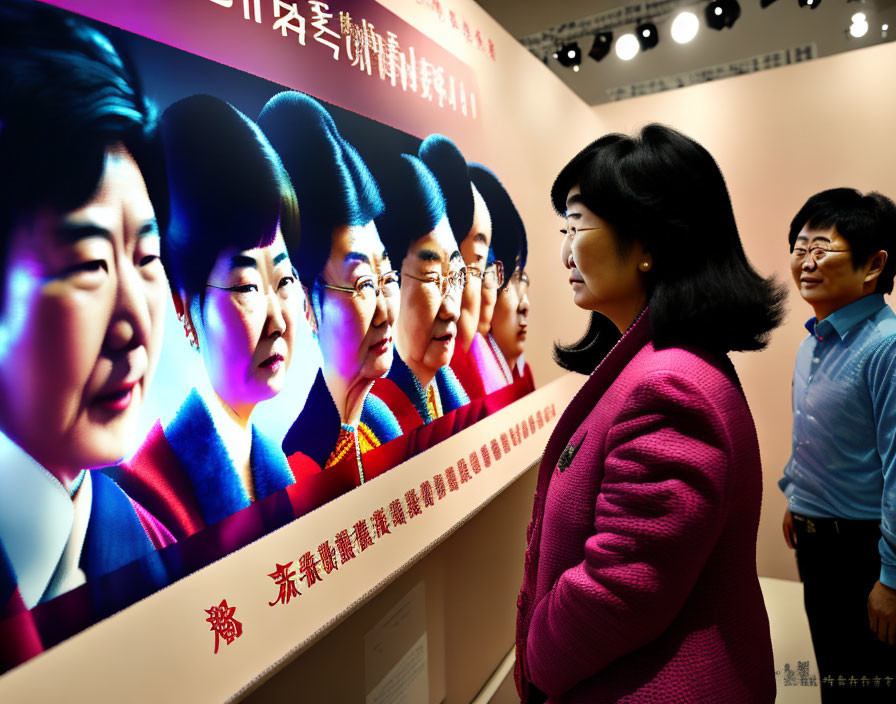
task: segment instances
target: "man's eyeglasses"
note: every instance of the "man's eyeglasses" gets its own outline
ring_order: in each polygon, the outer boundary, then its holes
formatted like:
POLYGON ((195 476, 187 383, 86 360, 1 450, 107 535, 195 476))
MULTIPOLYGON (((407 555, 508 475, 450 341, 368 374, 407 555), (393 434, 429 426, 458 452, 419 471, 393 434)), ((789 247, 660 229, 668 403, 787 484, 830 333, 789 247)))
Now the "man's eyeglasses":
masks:
POLYGON ((802 247, 795 247, 792 251, 792 258, 796 261, 802 261, 808 256, 816 263, 821 262, 827 255, 852 251, 848 249, 836 249, 819 246, 813 246, 808 248, 802 247))
POLYGON ((399 282, 399 272, 392 270, 375 277, 371 275, 365 275, 358 278, 352 287, 339 286, 326 283, 323 279, 319 279, 320 283, 323 288, 354 294, 361 299, 368 302, 372 301, 381 294, 388 299, 397 295, 400 289, 399 282))
POLYGON ((465 267, 445 275, 439 274, 431 274, 425 277, 419 277, 403 272, 403 276, 437 287, 442 297, 459 297, 464 289, 467 278, 467 271, 465 267))

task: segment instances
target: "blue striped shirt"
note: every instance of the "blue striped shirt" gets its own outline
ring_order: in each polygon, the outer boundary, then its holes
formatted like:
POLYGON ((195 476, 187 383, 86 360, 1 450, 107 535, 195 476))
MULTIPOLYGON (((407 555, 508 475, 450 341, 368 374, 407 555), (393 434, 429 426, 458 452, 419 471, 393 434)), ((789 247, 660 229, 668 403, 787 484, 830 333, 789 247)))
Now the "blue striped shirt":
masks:
POLYGON ((841 308, 820 322, 813 318, 805 324, 810 334, 801 344, 796 359, 793 381, 793 422, 792 453, 779 485, 788 498, 791 511, 813 517, 835 517, 858 520, 881 520, 881 582, 896 589, 896 316, 881 294, 871 294, 841 308))

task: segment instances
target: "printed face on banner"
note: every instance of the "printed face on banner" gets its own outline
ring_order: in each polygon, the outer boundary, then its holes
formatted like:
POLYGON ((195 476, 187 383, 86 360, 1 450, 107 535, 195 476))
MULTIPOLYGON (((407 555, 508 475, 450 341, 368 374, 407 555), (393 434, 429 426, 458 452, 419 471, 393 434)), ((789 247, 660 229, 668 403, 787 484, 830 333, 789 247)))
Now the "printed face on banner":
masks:
POLYGON ((159 256, 160 240, 154 213, 139 167, 124 146, 118 145, 106 151, 101 180, 91 199, 68 214, 47 209, 22 214, 10 232, 3 289, 2 340, 0 344, 0 422, 5 433, 66 485, 83 469, 116 463, 135 439, 138 417, 161 350, 167 283, 159 256))
MULTIPOLYGON (((482 166, 492 188, 474 191, 472 231, 453 234, 446 215, 449 205, 419 153, 421 138, 290 88, 39 2, 17 2, 0 12, 12 35, 41 38, 3 49, 0 80, 11 92, 0 108, 0 166, 15 165, 0 195, 0 591, 0 623, 16 647, 0 649, 0 674, 69 636, 369 481, 532 391, 531 375, 509 371, 521 352, 527 297, 517 282, 503 309, 496 264, 487 267, 490 245, 519 256, 521 232, 494 231, 493 223, 520 220, 496 176, 482 166), (396 159, 414 167, 414 182, 392 177, 396 159), (516 343, 504 360, 504 327, 516 343), (389 229, 379 222, 398 212, 389 229), (19 618, 33 608, 40 618, 19 618)), ((280 605, 366 549, 390 530, 384 510, 369 524, 354 517, 352 534, 275 566, 280 605)), ((372 53, 363 84, 388 86, 385 99, 419 79, 421 115, 437 115, 441 134, 455 87, 451 75, 422 57, 445 54, 437 45, 408 46, 401 82, 381 73, 384 45, 372 53)), ((233 644, 243 631, 235 606, 218 596, 206 611, 217 646, 233 644)), ((407 521, 459 486, 454 474, 445 474, 448 484, 407 497, 407 521)), ((364 49, 374 25, 346 19, 338 48, 364 49)), ((209 3, 222 29, 255 29, 233 3, 209 3)), ((323 57, 333 65, 332 84, 350 74, 329 48, 323 57)), ((466 124, 476 117, 472 94, 455 113, 466 124)), ((389 16, 375 3, 369 9, 389 38, 389 16)), ((276 31, 277 53, 304 46, 291 33, 287 49, 276 31)), ((401 503, 389 508, 393 526, 405 519, 401 503)), ((371 105, 371 91, 353 109, 371 105)))
POLYGON ((461 253, 467 269, 467 280, 463 295, 461 312, 458 324, 458 338, 460 343, 468 346, 479 325, 482 300, 482 275, 485 270, 492 235, 491 220, 488 209, 483 198, 475 186, 472 186, 474 205, 473 223, 470 231, 459 244, 461 253))
POLYGON ((463 260, 446 217, 439 222, 434 230, 412 244, 402 264, 402 313, 400 317, 397 342, 403 358, 424 386, 429 383, 437 371, 448 364, 452 357, 457 336, 457 326, 463 290, 463 260))
POLYGON ((528 275, 523 271, 516 270, 504 288, 499 291, 492 320, 492 334, 507 362, 512 367, 524 352, 528 333, 528 323, 529 303, 528 292, 529 284, 528 275))
POLYGON ((257 403, 270 399, 283 389, 293 350, 300 313, 301 289, 280 232, 270 246, 241 251, 228 250, 219 254, 213 267, 203 296, 186 298, 185 315, 197 335, 197 344, 212 387, 219 398, 241 417, 248 418, 257 403))
POLYGON ((350 389, 385 376, 391 367, 393 354, 393 329, 400 305, 398 278, 393 272, 375 224, 372 220, 364 226, 342 226, 334 230, 330 254, 317 287, 321 315, 317 323, 325 373, 334 378, 331 383, 350 389))

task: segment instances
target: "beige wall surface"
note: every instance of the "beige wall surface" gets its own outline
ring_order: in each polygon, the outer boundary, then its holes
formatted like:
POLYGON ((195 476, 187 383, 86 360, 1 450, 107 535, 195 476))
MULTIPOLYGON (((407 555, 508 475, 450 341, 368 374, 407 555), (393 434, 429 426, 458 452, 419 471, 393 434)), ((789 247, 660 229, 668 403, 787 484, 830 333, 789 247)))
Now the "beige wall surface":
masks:
POLYGON ((855 51, 784 68, 597 107, 594 114, 612 131, 630 132, 649 122, 663 122, 697 139, 715 156, 727 180, 746 253, 760 273, 775 275, 789 287, 788 314, 785 325, 774 333, 768 349, 761 353, 737 354, 734 359, 756 422, 762 454, 765 493, 760 527, 758 563, 761 576, 797 578, 791 551, 784 545, 780 525, 785 502, 776 485, 790 452, 792 366, 797 347, 806 334, 803 324, 813 312, 798 296, 790 276, 786 236, 791 218, 810 195, 827 188, 844 186, 877 191, 896 198, 896 92, 896 45, 890 44, 855 51))

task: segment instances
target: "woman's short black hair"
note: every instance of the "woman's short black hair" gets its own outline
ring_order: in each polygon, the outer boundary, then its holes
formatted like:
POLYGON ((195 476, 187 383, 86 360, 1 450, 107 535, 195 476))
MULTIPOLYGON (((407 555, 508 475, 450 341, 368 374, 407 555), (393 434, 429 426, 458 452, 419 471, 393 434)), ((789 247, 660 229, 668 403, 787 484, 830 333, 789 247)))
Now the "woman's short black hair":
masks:
POLYGON ((525 227, 518 212, 505 188, 495 174, 489 168, 477 163, 470 163, 469 170, 471 181, 482 196, 489 211, 492 227, 492 247, 496 259, 501 261, 505 272, 505 287, 516 268, 524 270, 527 252, 525 227))
POLYGON ((297 264, 300 277, 305 285, 311 287, 325 265, 331 251, 333 230, 338 227, 367 225, 383 211, 383 203, 376 182, 358 152, 341 137, 330 113, 314 98, 296 91, 288 91, 276 95, 266 104, 257 121, 282 160, 295 189, 302 214, 302 246, 297 264))
MULTIPOLYGON (((719 167, 706 149, 693 140, 668 127, 650 123, 635 137, 618 134, 605 135, 585 148, 563 168, 552 186, 551 199, 557 214, 565 215, 568 192, 578 184, 584 206, 614 227, 619 251, 624 255, 636 241, 653 257, 653 266, 646 278, 653 342, 657 347, 695 346, 723 354, 735 350, 759 350, 765 347, 770 332, 782 321, 785 292, 772 278, 763 278, 750 266, 741 244, 728 191, 719 167)), ((555 348, 561 365, 582 369, 582 364, 573 362, 575 349, 555 348)), ((593 370, 595 359, 584 365, 593 370)))
POLYGON ((423 141, 418 150, 418 157, 428 168, 437 181, 445 202, 446 211, 450 226, 458 244, 466 238, 472 227, 474 215, 474 199, 466 161, 457 146, 447 137, 437 134, 432 134, 423 141))
POLYGON ((158 219, 163 220, 167 207, 160 147, 155 134, 155 110, 144 94, 134 69, 102 33, 88 22, 41 2, 10 0, 0 5, 0 183, 0 272, 4 272, 10 235, 18 220, 46 207, 60 214, 79 208, 93 196, 102 177, 107 149, 121 143, 131 153, 141 172, 158 219))
POLYGON ((376 221, 377 228, 394 267, 399 269, 409 249, 414 242, 432 232, 441 220, 446 217, 446 205, 436 179, 424 163, 418 157, 402 153, 389 162, 378 165, 377 174, 382 173, 379 181, 386 208, 376 221))
POLYGON ((213 96, 193 95, 172 104, 162 115, 160 126, 164 146, 170 202, 170 218, 162 233, 162 257, 173 291, 204 297, 206 283, 217 258, 225 249, 244 250, 271 245, 279 227, 291 258, 295 262, 299 235, 299 212, 294 192, 279 158, 256 124, 230 104, 213 96))
POLYGON ((892 200, 877 192, 870 192, 864 195, 852 188, 836 188, 823 191, 810 197, 791 222, 788 240, 792 252, 797 237, 804 227, 814 230, 827 230, 833 227, 850 246, 852 263, 856 269, 864 265, 880 250, 886 250, 889 256, 881 274, 877 279, 876 292, 884 294, 892 293, 896 271, 896 206, 892 200))

